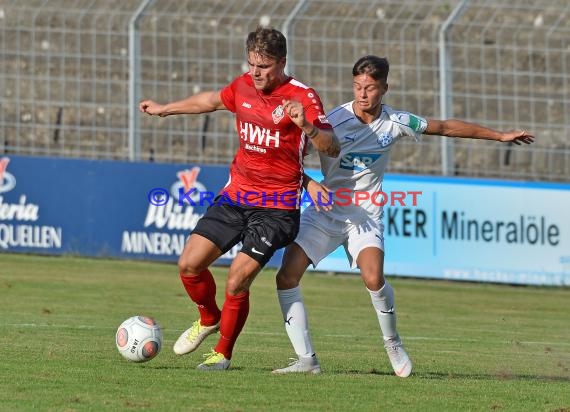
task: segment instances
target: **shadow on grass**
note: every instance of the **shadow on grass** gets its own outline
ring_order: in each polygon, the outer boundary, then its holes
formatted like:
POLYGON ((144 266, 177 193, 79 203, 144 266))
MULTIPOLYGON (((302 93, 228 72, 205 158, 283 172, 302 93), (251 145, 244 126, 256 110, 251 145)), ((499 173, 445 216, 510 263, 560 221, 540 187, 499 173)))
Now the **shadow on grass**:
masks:
MULTIPOLYGON (((535 381, 558 382, 570 382, 570 376, 554 376, 521 374, 515 374, 508 372, 489 374, 472 374, 427 372, 415 372, 409 377, 414 379, 447 380, 461 379, 470 380, 493 380, 516 381, 535 381)), ((370 375, 392 377, 396 377, 393 372, 385 370, 369 369, 371 370, 323 370, 322 375, 370 375)), ((140 365, 144 368, 159 370, 196 370, 194 366, 184 366, 186 365, 177 366, 167 365, 155 366, 148 364, 146 365, 140 365)), ((241 371, 261 373, 267 373, 273 376, 284 376, 272 374, 270 369, 255 367, 251 367, 231 366, 230 371, 241 371)), ((218 371, 209 371, 213 373, 218 371)))
POLYGON ((534 381, 538 380, 540 381, 563 382, 570 382, 570 376, 550 376, 542 375, 520 374, 516 374, 508 372, 502 372, 491 374, 468 374, 446 373, 438 373, 429 372, 425 373, 414 374, 418 377, 428 379, 459 379, 482 380, 503 380, 507 381, 511 380, 518 381, 534 381))
MULTIPOLYGON (((157 370, 186 370, 191 371, 195 370, 198 371, 195 367, 199 364, 197 362, 196 365, 183 365, 179 366, 163 365, 159 366, 147 365, 141 365, 141 367, 146 368, 157 370)), ((251 370, 251 368, 245 368, 238 366, 231 366, 228 371, 234 371, 251 370)), ((215 372, 219 372, 217 371, 200 371, 202 373, 215 372)))
MULTIPOLYGON (((455 379, 478 380, 533 381, 560 382, 570 382, 570 376, 550 376, 542 375, 516 374, 508 372, 502 372, 491 374, 472 374, 428 372, 413 372, 410 378, 423 379, 453 380, 455 379)), ((382 370, 370 369, 372 370, 358 370, 336 371, 324 370, 323 374, 352 375, 366 375, 389 376, 396 377, 392 371, 382 370)))

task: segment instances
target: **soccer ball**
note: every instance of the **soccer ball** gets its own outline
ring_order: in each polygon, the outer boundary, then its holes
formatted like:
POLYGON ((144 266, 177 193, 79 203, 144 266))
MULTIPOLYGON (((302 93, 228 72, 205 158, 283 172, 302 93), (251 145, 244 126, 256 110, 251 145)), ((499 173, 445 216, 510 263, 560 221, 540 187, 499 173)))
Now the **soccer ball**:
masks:
POLYGON ((162 331, 159 325, 152 318, 143 316, 134 316, 125 320, 118 328, 116 334, 116 345, 120 354, 129 361, 138 362, 145 362, 151 360, 159 353, 162 345, 162 331))

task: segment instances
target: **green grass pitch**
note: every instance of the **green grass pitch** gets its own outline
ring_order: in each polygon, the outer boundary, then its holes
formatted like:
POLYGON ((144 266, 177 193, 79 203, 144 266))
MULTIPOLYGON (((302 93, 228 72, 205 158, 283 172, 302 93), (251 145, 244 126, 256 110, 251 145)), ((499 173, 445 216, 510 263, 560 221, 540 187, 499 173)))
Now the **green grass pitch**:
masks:
MULTIPOLYGON (((359 276, 308 273, 302 283, 310 318, 313 340, 323 368, 322 375, 272 376, 271 369, 286 365, 293 352, 285 333, 275 292, 273 269, 262 271, 252 286, 250 317, 236 345, 230 371, 205 373, 194 369, 217 340, 210 336, 196 352, 179 358, 170 349, 178 335, 198 317, 179 280, 175 264, 0 254, 0 348, 0 410, 93 411, 144 410, 167 411, 542 411, 570 412, 570 289, 445 282, 388 277, 396 290, 399 330, 415 366, 412 376, 404 380, 393 375, 384 351, 375 314, 359 276), (155 359, 143 364, 129 363, 120 356, 114 344, 116 327, 127 317, 140 314, 154 317, 164 329, 163 349, 155 359)), ((214 268, 220 305, 223 294, 226 268, 214 268)))

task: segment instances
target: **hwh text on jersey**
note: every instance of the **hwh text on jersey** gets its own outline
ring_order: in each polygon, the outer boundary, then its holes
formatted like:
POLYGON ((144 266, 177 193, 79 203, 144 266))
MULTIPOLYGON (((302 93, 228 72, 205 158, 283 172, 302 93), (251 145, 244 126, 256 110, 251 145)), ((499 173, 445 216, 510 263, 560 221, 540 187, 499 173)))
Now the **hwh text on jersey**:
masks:
POLYGON ((271 130, 247 122, 243 122, 239 121, 239 134, 241 139, 248 143, 249 143, 266 147, 272 147, 279 148, 279 140, 280 134, 278 130, 273 135, 271 130))

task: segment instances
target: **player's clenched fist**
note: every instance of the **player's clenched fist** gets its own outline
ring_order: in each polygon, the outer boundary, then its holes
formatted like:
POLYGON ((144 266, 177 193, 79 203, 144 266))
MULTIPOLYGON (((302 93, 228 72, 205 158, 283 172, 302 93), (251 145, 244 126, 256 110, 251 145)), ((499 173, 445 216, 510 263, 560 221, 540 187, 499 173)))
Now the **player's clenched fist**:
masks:
POLYGON ((285 113, 288 115, 297 126, 302 127, 305 123, 305 114, 303 106, 299 101, 286 100, 284 99, 282 102, 285 113))
POLYGON ((159 104, 151 100, 145 100, 140 103, 139 106, 140 111, 147 114, 152 115, 164 116, 164 105, 159 104))

